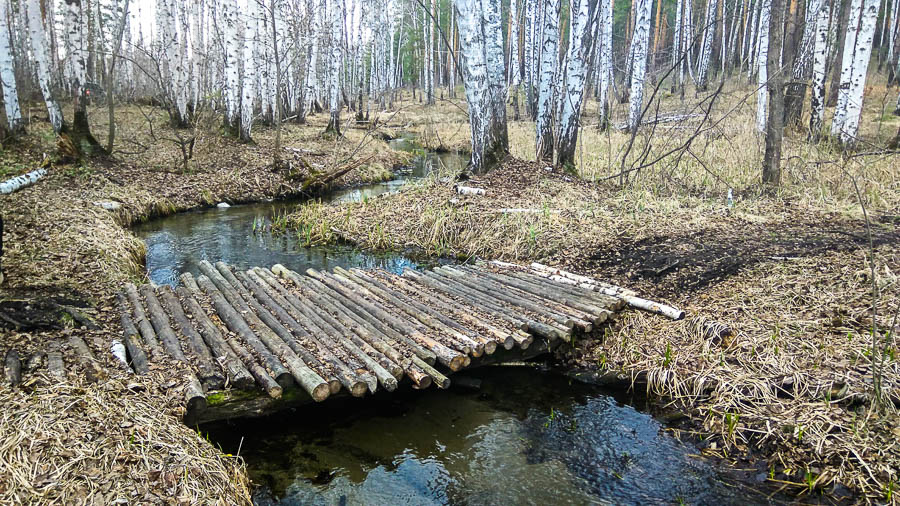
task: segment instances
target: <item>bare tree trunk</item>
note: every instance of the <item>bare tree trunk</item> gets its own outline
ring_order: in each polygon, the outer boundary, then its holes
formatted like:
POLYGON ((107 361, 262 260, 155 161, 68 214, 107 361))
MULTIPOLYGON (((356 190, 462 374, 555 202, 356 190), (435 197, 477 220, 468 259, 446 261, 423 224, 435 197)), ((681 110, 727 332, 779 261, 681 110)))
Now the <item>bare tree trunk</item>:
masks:
POLYGON ((24 123, 20 108, 16 82, 14 62, 10 37, 8 20, 9 16, 8 9, 10 4, 5 0, 0 0, 0 88, 2 88, 2 96, 6 117, 6 126, 10 135, 17 135, 24 132, 24 123))
POLYGON ((115 69, 118 53, 120 51, 129 13, 129 8, 130 0, 125 0, 116 31, 115 44, 111 52, 107 80, 108 86, 107 93, 108 119, 109 125, 106 152, 111 153, 113 152, 116 128, 114 108, 115 99, 114 94, 114 83, 115 69))

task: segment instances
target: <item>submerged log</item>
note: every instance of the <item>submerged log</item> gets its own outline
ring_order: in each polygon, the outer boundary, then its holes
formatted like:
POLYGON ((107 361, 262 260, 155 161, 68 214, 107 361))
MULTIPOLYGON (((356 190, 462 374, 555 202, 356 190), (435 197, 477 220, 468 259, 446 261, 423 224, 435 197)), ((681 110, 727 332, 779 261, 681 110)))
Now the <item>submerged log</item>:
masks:
POLYGON ((145 312, 135 285, 129 283, 125 285, 125 294, 133 306, 134 316, 133 322, 137 327, 152 358, 156 361, 160 360, 164 357, 164 353, 157 338, 156 334, 145 312))
POLYGON ((129 307, 124 294, 120 292, 117 296, 117 300, 120 312, 121 323, 123 330, 123 341, 130 359, 130 364, 134 371, 139 375, 146 374, 149 370, 148 360, 146 354, 138 342, 138 331, 131 319, 129 307))
POLYGON ((6 354, 4 362, 4 370, 7 383, 12 386, 18 385, 22 380, 22 367, 18 352, 14 349, 10 349, 6 354))
POLYGON ((219 369, 214 363, 212 357, 201 336, 194 327, 183 311, 181 303, 168 285, 159 288, 161 299, 175 323, 179 328, 183 336, 187 338, 189 348, 192 353, 191 362, 196 368, 198 378, 206 389, 221 389, 224 385, 225 379, 219 369))
POLYGON ((240 389, 249 389, 253 387, 254 380, 252 375, 225 340, 218 328, 213 324, 192 294, 185 286, 176 288, 176 292, 182 299, 185 307, 191 315, 198 328, 199 334, 211 351, 211 360, 222 365, 230 383, 240 389))
POLYGON ((188 362, 181 348, 181 345, 170 324, 169 318, 166 314, 150 285, 144 285, 139 289, 146 303, 150 315, 150 319, 157 336, 159 337, 165 349, 171 357, 179 361, 188 362))
MULTIPOLYGON (((245 295, 235 291, 233 286, 208 262, 204 261, 200 265, 201 270, 209 276, 226 296, 230 296, 229 301, 241 308, 245 319, 256 327, 256 334, 266 347, 274 353, 282 360, 296 381, 317 401, 324 401, 330 394, 330 385, 319 375, 303 362, 276 332, 276 328, 290 336, 290 333, 273 317, 263 308, 257 307, 258 313, 254 314, 249 305, 259 305, 249 294, 245 295), (262 322, 264 318, 268 323, 262 322)), ((240 284, 235 278, 234 283, 240 284)))

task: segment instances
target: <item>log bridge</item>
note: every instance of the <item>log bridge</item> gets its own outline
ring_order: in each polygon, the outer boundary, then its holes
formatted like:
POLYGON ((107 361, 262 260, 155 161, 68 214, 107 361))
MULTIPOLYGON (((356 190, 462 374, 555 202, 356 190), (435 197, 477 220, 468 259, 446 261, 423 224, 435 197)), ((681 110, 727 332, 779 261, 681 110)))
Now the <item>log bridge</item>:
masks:
POLYGON ((186 423, 192 424, 242 416, 257 416, 305 403, 320 402, 337 395, 360 397, 381 389, 390 392, 406 384, 416 389, 449 387, 452 373, 473 365, 537 356, 581 333, 591 333, 627 304, 678 318, 684 315, 675 309, 638 298, 632 291, 538 264, 525 267, 501 262, 439 267, 426 271, 406 270, 400 275, 384 271, 336 268, 332 273, 310 269, 301 275, 280 265, 241 271, 223 263, 202 262, 199 275, 181 274, 181 287, 127 284, 118 296, 124 340, 112 351, 138 375, 149 371, 148 362, 183 361, 185 377, 186 423))

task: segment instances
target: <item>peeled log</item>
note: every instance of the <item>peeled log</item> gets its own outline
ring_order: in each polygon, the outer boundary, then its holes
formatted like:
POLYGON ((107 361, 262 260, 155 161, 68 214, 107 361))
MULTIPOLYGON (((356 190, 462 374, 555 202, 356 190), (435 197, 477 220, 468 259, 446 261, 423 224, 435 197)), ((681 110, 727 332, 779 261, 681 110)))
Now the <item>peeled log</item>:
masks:
POLYGON ((42 168, 41 168, 20 176, 12 178, 0 183, 0 194, 9 194, 31 185, 36 182, 47 174, 47 170, 42 168))
POLYGON ((145 313, 141 300, 136 288, 133 284, 129 283, 125 285, 125 294, 133 306, 134 314, 134 323, 138 329, 154 361, 160 360, 164 357, 164 353, 160 345, 155 332, 145 313))
POLYGON ((207 389, 219 389, 223 387, 225 379, 213 361, 212 357, 202 338, 185 314, 179 301, 170 287, 166 285, 159 288, 161 300, 168 310, 173 320, 180 330, 182 335, 186 338, 189 349, 192 353, 191 361, 198 372, 198 377, 207 389))
POLYGON ((187 362, 186 358, 182 351, 180 343, 171 326, 169 319, 150 285, 143 285, 139 290, 144 297, 153 327, 163 346, 170 356, 178 361, 187 362))

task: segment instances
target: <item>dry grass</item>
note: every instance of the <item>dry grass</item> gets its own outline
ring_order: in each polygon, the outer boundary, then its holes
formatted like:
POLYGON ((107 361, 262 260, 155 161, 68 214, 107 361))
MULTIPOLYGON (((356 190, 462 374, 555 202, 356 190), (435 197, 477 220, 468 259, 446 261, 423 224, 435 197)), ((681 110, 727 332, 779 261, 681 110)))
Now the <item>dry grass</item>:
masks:
POLYGON ((161 407, 173 404, 157 391, 166 381, 163 377, 121 378, 93 384, 78 379, 54 384, 45 375, 31 376, 31 385, 13 390, 0 385, 0 435, 0 504, 123 504, 146 503, 187 504, 250 504, 249 485, 241 459, 222 454, 172 413, 161 413, 161 407))

